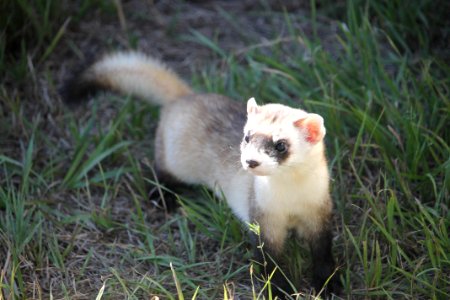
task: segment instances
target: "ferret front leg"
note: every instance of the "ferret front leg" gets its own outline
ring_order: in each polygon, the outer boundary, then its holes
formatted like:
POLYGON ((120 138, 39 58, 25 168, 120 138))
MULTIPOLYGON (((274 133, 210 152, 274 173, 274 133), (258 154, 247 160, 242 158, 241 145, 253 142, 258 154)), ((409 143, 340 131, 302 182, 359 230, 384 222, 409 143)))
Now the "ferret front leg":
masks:
POLYGON ((340 285, 338 279, 338 274, 334 272, 336 269, 334 259, 332 253, 332 234, 330 226, 325 226, 322 230, 310 236, 309 240, 311 252, 313 270, 312 271, 313 278, 312 279, 312 284, 317 294, 324 288, 324 294, 337 293, 340 285), (329 280, 327 285, 325 286, 326 281, 329 280))
POLYGON ((271 276, 272 295, 281 297, 286 294, 292 293, 292 289, 288 281, 280 270, 282 266, 282 256, 288 231, 278 223, 274 226, 270 226, 267 224, 260 224, 260 234, 259 236, 252 232, 252 238, 251 238, 254 250, 254 260, 259 264, 261 273, 266 281, 271 276))

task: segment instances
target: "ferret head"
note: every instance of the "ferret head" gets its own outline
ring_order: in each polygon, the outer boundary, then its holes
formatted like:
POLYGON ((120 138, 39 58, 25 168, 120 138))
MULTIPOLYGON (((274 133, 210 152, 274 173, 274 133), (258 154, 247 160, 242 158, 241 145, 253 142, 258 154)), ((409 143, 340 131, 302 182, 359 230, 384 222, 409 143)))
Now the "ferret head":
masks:
MULTIPOLYGON (((323 118, 316 114, 311 114, 299 109, 295 109, 281 104, 269 104, 261 106, 257 105, 255 99, 252 98, 247 101, 247 122, 244 128, 244 136, 241 146, 241 162, 244 169, 255 175, 262 176, 270 176, 302 165, 308 162, 317 151, 313 151, 322 141, 326 131, 323 122, 323 118)), ((319 155, 323 156, 323 151, 319 148, 319 155)))

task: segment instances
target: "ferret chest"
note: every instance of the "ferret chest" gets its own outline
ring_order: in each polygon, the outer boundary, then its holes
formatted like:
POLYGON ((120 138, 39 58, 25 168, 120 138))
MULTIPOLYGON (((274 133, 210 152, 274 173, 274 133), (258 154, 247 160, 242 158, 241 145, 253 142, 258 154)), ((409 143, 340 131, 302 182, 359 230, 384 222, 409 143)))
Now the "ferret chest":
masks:
POLYGON ((313 217, 316 212, 323 206, 326 193, 326 187, 322 186, 319 182, 314 183, 308 182, 297 182, 281 181, 276 183, 272 182, 266 177, 260 177, 255 182, 255 202, 259 209, 266 214, 271 214, 285 219, 294 221, 300 218, 301 219, 309 216, 313 217))

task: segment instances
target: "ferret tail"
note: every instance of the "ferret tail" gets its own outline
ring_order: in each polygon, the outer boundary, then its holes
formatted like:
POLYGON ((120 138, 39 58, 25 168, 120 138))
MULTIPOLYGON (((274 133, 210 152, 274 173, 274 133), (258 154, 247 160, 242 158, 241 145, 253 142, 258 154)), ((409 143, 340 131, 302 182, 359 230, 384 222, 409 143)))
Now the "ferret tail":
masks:
POLYGON ((72 78, 65 83, 61 91, 63 99, 68 103, 75 103, 87 98, 88 95, 94 93, 99 90, 109 90, 126 95, 132 95, 157 105, 164 105, 181 97, 194 93, 191 88, 161 62, 147 55, 137 52, 119 52, 112 54, 106 55, 86 68, 74 74, 72 78))

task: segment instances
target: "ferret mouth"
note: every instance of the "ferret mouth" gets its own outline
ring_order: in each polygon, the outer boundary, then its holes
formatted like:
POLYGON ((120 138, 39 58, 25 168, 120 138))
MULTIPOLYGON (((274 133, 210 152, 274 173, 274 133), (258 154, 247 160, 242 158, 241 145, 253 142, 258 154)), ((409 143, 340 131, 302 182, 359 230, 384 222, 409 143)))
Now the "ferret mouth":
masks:
POLYGON ((268 170, 262 166, 253 167, 249 167, 248 164, 244 163, 242 165, 244 170, 256 176, 266 176, 270 175, 270 174, 269 170, 268 170))
POLYGON ((270 175, 269 172, 265 171, 260 168, 256 168, 250 169, 252 168, 247 168, 246 171, 256 176, 268 176, 270 175))

